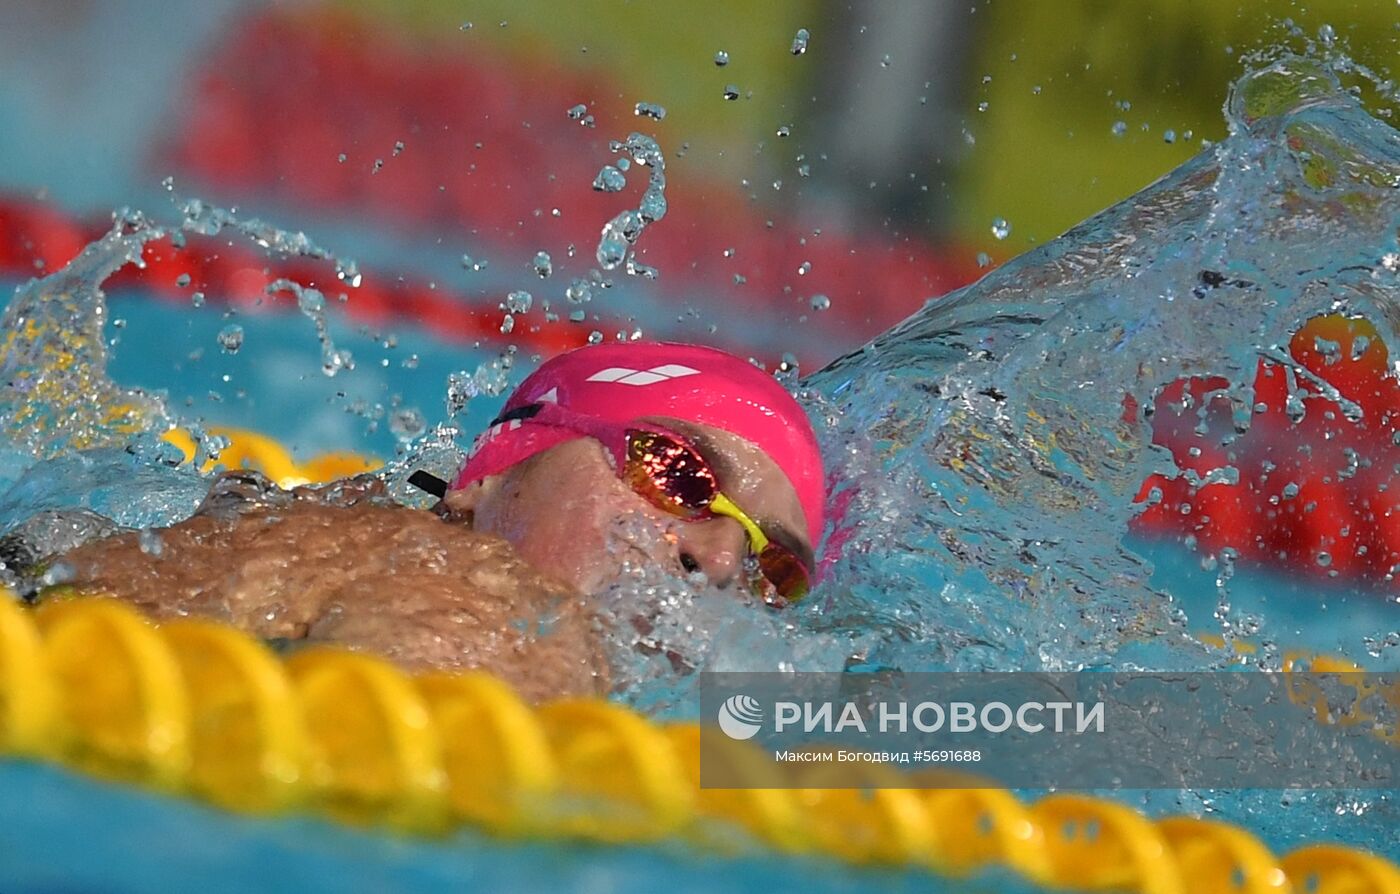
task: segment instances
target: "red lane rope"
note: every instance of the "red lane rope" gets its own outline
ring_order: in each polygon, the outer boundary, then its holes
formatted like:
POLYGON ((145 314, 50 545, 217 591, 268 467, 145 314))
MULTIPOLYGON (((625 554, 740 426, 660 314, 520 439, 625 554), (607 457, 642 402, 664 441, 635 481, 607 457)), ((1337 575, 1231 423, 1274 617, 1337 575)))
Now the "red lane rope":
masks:
MULTIPOLYGON (((431 285, 420 279, 365 271, 357 288, 339 281, 329 263, 304 259, 272 260, 259 251, 225 239, 188 235, 184 247, 176 247, 168 237, 148 243, 143 254, 144 268, 128 266, 108 280, 108 289, 136 289, 171 302, 190 303, 193 292, 203 292, 211 303, 224 302, 244 307, 295 308, 295 297, 285 291, 268 294, 267 286, 281 278, 318 289, 333 297, 344 292, 348 297, 342 306, 351 318, 372 327, 411 320, 447 342, 512 344, 548 356, 586 343, 592 328, 611 334, 622 325, 606 318, 585 323, 518 323, 508 336, 500 331, 504 313, 488 301, 476 303, 465 293, 431 285)), ((79 221, 41 203, 0 198, 0 273, 11 276, 41 276, 58 269, 109 228, 109 221, 79 221)))
MULTIPOLYGON (((475 42, 424 40, 340 12, 316 10, 258 12, 233 23, 201 58, 152 166, 162 174, 172 170, 216 195, 272 197, 276 201, 395 224, 412 231, 506 254, 523 262, 537 251, 570 245, 589 259, 601 224, 635 199, 637 170, 624 194, 597 193, 589 187, 602 164, 615 160, 604 143, 640 126, 624 98, 631 90, 596 73, 566 68, 546 55, 516 58, 475 42), (598 125, 590 130, 569 119, 565 111, 583 101, 598 125)), ((789 347, 808 347, 824 361, 916 311, 925 299, 969 282, 978 275, 970 250, 957 250, 881 228, 866 235, 806 211, 801 224, 753 199, 748 188, 715 179, 663 134, 669 164, 668 217, 640 238, 638 258, 663 272, 653 288, 665 296, 702 297, 706 307, 790 322, 809 317, 789 347), (830 310, 813 312, 810 302, 816 293, 830 296, 830 310)))
POLYGON ((1292 337, 1289 350, 1293 360, 1361 408, 1361 419, 1352 422, 1339 404, 1323 395, 1321 388, 1275 363, 1260 360, 1254 380, 1255 407, 1248 432, 1232 439, 1234 424, 1230 402, 1221 392, 1229 383, 1221 377, 1195 377, 1174 382, 1156 398, 1151 420, 1155 442, 1170 449, 1178 469, 1202 475, 1228 465, 1239 469, 1240 482, 1192 485, 1187 477, 1155 475, 1145 482, 1137 500, 1149 504, 1135 522, 1138 530, 1192 540, 1205 553, 1232 546, 1244 561, 1279 566, 1314 577, 1370 582, 1393 594, 1400 571, 1400 384, 1377 328, 1366 319, 1329 315, 1312 319, 1292 337), (1290 386, 1302 417, 1294 421, 1288 410, 1290 386))

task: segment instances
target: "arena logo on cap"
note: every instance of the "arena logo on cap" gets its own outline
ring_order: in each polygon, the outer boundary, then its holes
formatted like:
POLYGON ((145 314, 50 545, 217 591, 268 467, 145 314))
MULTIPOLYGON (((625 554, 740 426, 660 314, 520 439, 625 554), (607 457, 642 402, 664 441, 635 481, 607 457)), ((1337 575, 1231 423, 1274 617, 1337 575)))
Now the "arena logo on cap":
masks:
POLYGON ((699 374, 699 370, 679 364, 665 364, 645 370, 639 370, 623 367, 609 367, 590 375, 587 381, 641 386, 683 377, 699 374))

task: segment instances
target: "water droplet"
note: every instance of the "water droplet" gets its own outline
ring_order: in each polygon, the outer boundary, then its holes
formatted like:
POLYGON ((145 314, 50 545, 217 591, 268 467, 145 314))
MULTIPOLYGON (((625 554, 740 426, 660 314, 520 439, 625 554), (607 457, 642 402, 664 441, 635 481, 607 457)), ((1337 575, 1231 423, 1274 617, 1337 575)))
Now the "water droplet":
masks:
POLYGON ((427 429, 426 421, 422 413, 412 407, 401 407, 391 412, 389 418, 389 428, 400 441, 411 441, 421 436, 427 429))
POLYGON ((620 192, 626 185, 626 178, 623 172, 613 165, 606 165, 601 168, 592 185, 594 190, 602 192, 620 192))
POLYGON ((604 336, 599 330, 593 330, 588 337, 588 343, 594 345, 601 343, 604 336))
POLYGON ((1123 121, 1119 120, 1112 125, 1111 132, 1115 137, 1121 137, 1127 132, 1127 124, 1123 121))
POLYGON ((138 546, 143 554, 159 557, 163 554, 164 546, 163 538, 155 529, 145 528, 138 533, 138 546))
POLYGON ((1329 567, 1332 562, 1332 557, 1327 551, 1320 551, 1316 557, 1316 564, 1321 567, 1329 567))
POLYGON ((718 67, 725 67, 729 62, 729 54, 723 50, 718 50, 714 56, 714 64, 718 67))
POLYGON ((535 273, 542 279, 547 278, 552 275, 553 270, 551 257, 546 251, 539 251, 535 256, 532 263, 535 273))
POLYGON ((500 332, 503 334, 508 334, 512 332, 514 327, 514 318, 511 314, 507 313, 503 318, 500 328, 500 332))
POLYGON ((321 313, 324 309, 324 294, 317 290, 308 288, 298 289, 297 298, 298 309, 305 314, 312 315, 321 313))
POLYGON ((648 117, 658 121, 663 120, 666 116, 666 109, 658 104, 643 102, 638 102, 634 107, 634 114, 639 117, 648 117))
POLYGON ((505 304, 505 309, 511 313, 525 313, 529 311, 532 305, 533 298, 529 292, 521 290, 509 292, 505 304))
POLYGON ((738 99, 740 94, 737 85, 729 84, 724 87, 723 98, 727 101, 733 101, 738 99))
POLYGON ((1031 91, 1033 95, 1039 95, 1042 91, 1042 85, 1033 85, 1031 91))
POLYGON ((177 277, 175 282, 177 286, 183 288, 188 286, 192 280, 188 273, 182 273, 177 277))
POLYGON ((881 66, 885 68, 889 68, 891 66, 892 62, 891 56, 888 53, 882 56, 881 62, 881 66))
POLYGON ((805 276, 812 268, 811 262, 803 261, 797 269, 798 275, 805 276))
POLYGON ((976 262, 979 268, 985 268, 989 266, 991 262, 990 256, 985 252, 979 252, 976 257, 976 262))
POLYGON ((805 54, 809 48, 810 34, 807 28, 799 28, 795 35, 791 47, 791 55, 798 56, 805 54))
POLYGON ((566 299, 573 304, 581 304, 589 302, 592 297, 592 286, 587 280, 575 278, 565 292, 566 299))
POLYGON ((582 120, 587 113, 587 108, 586 104, 580 103, 569 108, 566 113, 569 119, 577 121, 582 120))
POLYGON ((601 267, 606 270, 612 270, 617 268, 625 258, 627 253, 627 244, 625 240, 605 236, 600 242, 596 252, 596 259, 601 267))
POLYGON ((816 294, 811 297, 809 304, 812 309, 818 311, 824 311, 829 309, 830 305, 830 298, 824 294, 816 294))
POLYGON ((626 261, 624 269, 629 275, 638 276, 647 279, 655 279, 659 277, 659 270, 654 267, 640 263, 633 257, 629 256, 626 261))
POLYGON ((776 131, 776 135, 780 138, 784 138, 790 136, 791 129, 789 125, 780 125, 776 131))
POLYGON ((244 343, 244 331, 242 327, 236 324, 231 324, 221 329, 217 336, 218 341, 225 353, 234 354, 238 352, 244 343))
POLYGON ((405 143, 401 140, 395 142, 392 153, 393 156, 398 156, 405 150, 405 143))
POLYGON ((51 564, 41 576, 39 582, 42 587, 50 587, 72 582, 76 577, 76 571, 73 565, 60 559, 51 564))
POLYGON ((1318 30, 1318 38, 1324 47, 1330 48, 1334 45, 1336 38, 1335 29, 1329 24, 1322 24, 1318 30))
POLYGON ((993 222, 991 228, 991 232, 997 240, 1004 240, 1009 234, 1011 230, 1010 224, 1003 218, 997 217, 993 222))
POLYGON ((197 291, 191 294, 191 305, 195 307, 202 307, 205 302, 205 297, 204 293, 200 291, 197 291))
POLYGON ((1164 142, 1168 144, 1173 144, 1176 139, 1176 135, 1175 131, 1171 129, 1164 130, 1163 136, 1164 142))
MULTIPOLYGON (((625 142, 613 141, 608 146, 615 153, 626 153, 633 163, 650 169, 648 186, 637 209, 627 209, 617 214, 603 226, 595 256, 601 270, 614 270, 629 258, 630 248, 649 224, 663 218, 668 210, 665 195, 665 158, 657 142, 644 134, 633 132, 625 142)), ((654 275, 655 271, 642 265, 628 263, 627 272, 634 275, 654 275)))
POLYGON ((479 272, 488 266, 488 262, 483 259, 474 259, 468 254, 461 255, 461 265, 464 269, 479 272))
POLYGON ((980 101, 977 107, 979 112, 986 112, 989 108, 989 102, 985 101, 980 101))
POLYGON ((651 187, 645 192, 639 205, 638 211, 645 220, 654 221, 662 219, 667 211, 667 202, 663 192, 655 187, 651 187))
POLYGON ((473 22, 469 21, 465 21, 459 26, 459 30, 464 31, 469 31, 474 27, 473 22))
POLYGON ((371 174, 376 174, 383 168, 384 164, 383 159, 376 158, 372 166, 371 174))
POLYGON ((342 152, 337 155, 337 161, 342 164, 347 160, 347 154, 342 152))

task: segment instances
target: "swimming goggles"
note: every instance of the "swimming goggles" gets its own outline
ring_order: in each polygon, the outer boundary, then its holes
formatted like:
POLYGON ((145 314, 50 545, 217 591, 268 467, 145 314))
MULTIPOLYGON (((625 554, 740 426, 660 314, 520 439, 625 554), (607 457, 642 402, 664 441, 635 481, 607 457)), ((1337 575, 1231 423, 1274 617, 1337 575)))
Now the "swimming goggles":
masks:
MULTIPOLYGON (((609 451, 620 480, 656 508, 688 522, 719 516, 730 518, 739 523, 746 533, 750 552, 745 564, 749 585, 766 603, 779 607, 797 602, 810 590, 809 572, 795 553, 768 537, 757 522, 721 492, 714 470, 704 456, 681 435, 648 423, 619 424, 566 410, 554 403, 534 403, 504 413, 492 422, 493 426, 519 420, 566 429, 595 439, 609 451)), ((422 486, 415 478, 426 473, 415 473, 409 482, 422 486)))

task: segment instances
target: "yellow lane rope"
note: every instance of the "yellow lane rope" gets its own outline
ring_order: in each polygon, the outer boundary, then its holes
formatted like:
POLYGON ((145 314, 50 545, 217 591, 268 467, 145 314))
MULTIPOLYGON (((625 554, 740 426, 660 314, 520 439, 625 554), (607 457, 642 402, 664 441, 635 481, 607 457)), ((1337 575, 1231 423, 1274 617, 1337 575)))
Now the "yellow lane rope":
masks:
MULTIPOLYGON (((228 626, 187 619, 155 627, 121 602, 105 599, 52 600, 33 612, 0 595, 0 751, 58 761, 92 774, 199 797, 233 810, 261 814, 292 809, 412 831, 437 832, 462 822, 504 836, 568 837, 623 844, 680 835, 703 847, 728 851, 763 845, 783 853, 817 852, 856 863, 913 864, 958 877, 997 864, 1044 885, 1146 892, 1316 892, 1322 894, 1400 893, 1400 869, 1378 857, 1344 846, 1316 844, 1277 858, 1247 831, 1218 821, 1176 816, 1154 821, 1114 801, 1062 794, 1029 805, 995 788, 901 789, 895 772, 871 767, 871 792, 823 787, 822 764, 803 768, 803 789, 701 789, 699 783, 700 728, 694 724, 657 724, 608 701, 568 699, 530 708, 505 683, 483 673, 407 675, 379 659, 335 649, 312 649, 282 662, 260 642, 228 626)), ((230 445, 202 468, 255 468, 286 488, 375 469, 379 463, 353 454, 329 453, 299 465, 279 442, 255 432, 223 428, 230 445)), ((707 742, 735 772, 769 773, 761 753, 744 742, 707 742)), ((195 441, 178 428, 164 436, 193 461, 195 441)), ((1328 665, 1313 670, 1354 671, 1352 665, 1328 665)))
MULTIPOLYGON (((260 471, 280 487, 289 488, 305 484, 323 483, 376 469, 380 466, 379 461, 348 452, 323 453, 302 464, 296 463, 288 450, 274 439, 256 432, 228 427, 210 427, 206 432, 212 436, 222 436, 230 442, 215 459, 205 461, 199 471, 207 474, 220 466, 230 469, 246 468, 260 471)), ((175 427, 161 437, 182 451, 186 462, 192 462, 196 451, 194 438, 186 431, 175 427)))
MULTIPOLYGON (((1002 789, 874 789, 864 792, 824 787, 823 765, 802 766, 804 789, 711 790, 699 788, 700 729, 694 724, 661 724, 604 700, 566 699, 531 708, 501 681, 482 673, 410 675, 375 657, 333 648, 312 648, 282 661, 259 641, 231 628, 207 621, 183 620, 156 626, 123 602, 102 598, 52 599, 33 610, 0 593, 0 752, 60 762, 94 775, 191 795, 240 812, 310 811, 346 821, 428 833, 466 824, 503 836, 565 837, 617 844, 679 837, 722 852, 763 847, 786 853, 814 852, 859 864, 912 865, 959 877, 998 864, 1036 883, 1062 887, 1175 894, 1203 892, 1395 894, 1400 888, 1400 868, 1379 857, 1338 845, 1313 845, 1277 857, 1246 830, 1214 820, 1178 817, 1153 820, 1119 802, 1062 793, 1027 804, 1002 789)), ((750 744, 723 740, 706 758, 729 761, 740 774, 765 758, 750 744)), ((871 767, 871 784, 899 784, 895 771, 871 767)))

